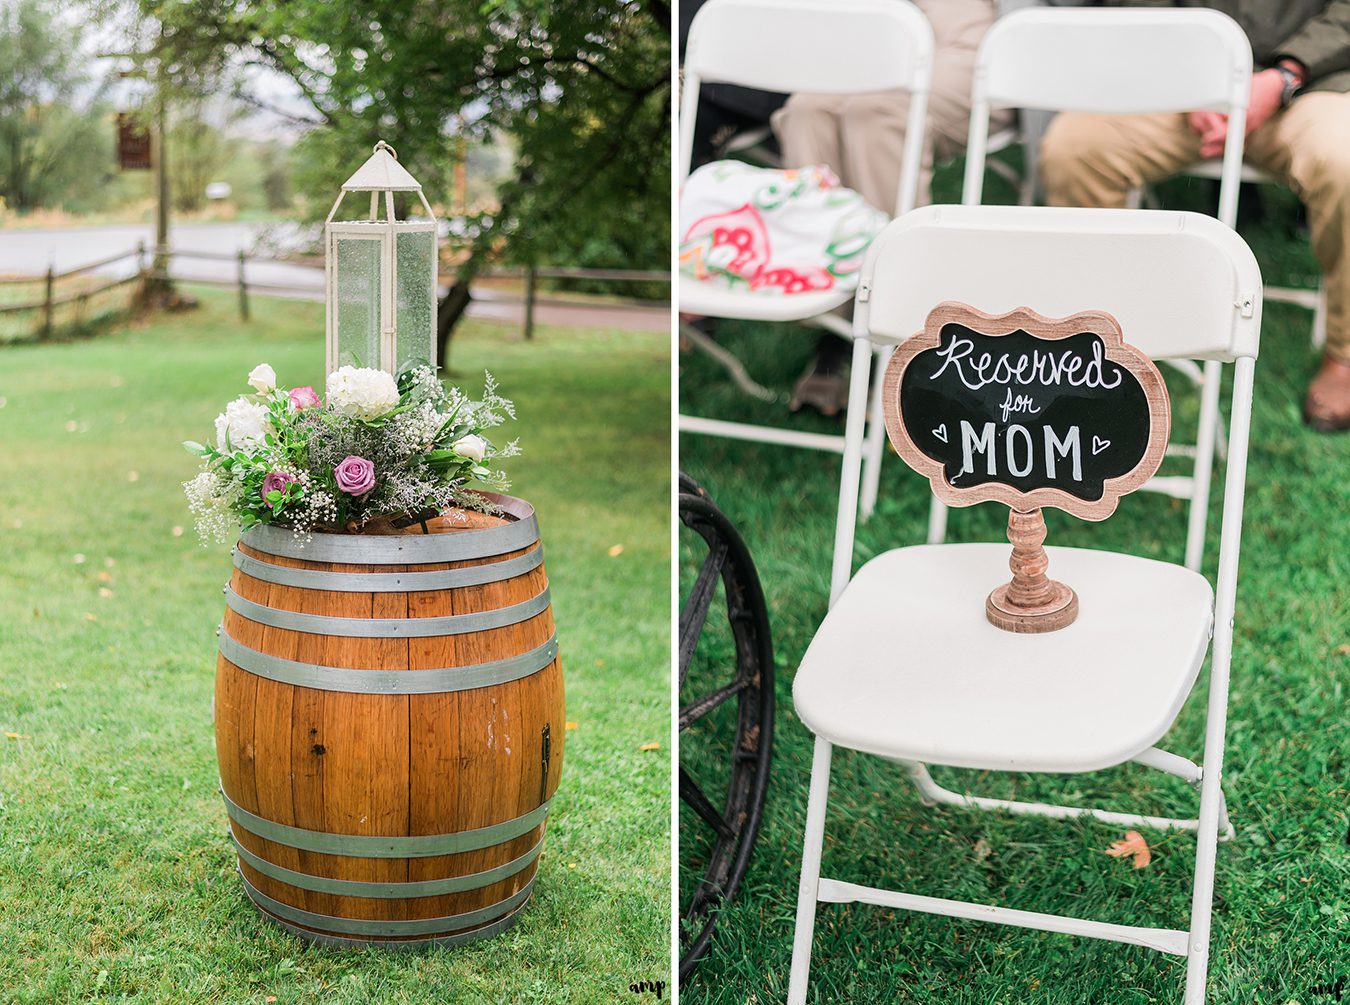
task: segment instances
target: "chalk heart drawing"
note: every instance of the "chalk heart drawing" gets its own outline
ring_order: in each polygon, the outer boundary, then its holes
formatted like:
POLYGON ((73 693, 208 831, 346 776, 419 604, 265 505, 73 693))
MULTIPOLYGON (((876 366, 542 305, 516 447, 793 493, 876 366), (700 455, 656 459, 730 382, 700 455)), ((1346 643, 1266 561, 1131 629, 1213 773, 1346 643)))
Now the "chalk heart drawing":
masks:
POLYGON ((887 366, 882 392, 887 434, 903 460, 931 482, 935 495, 954 507, 996 500, 1023 512, 1049 505, 1088 520, 1103 520, 1114 511, 1120 497, 1140 487, 1160 466, 1170 430, 1170 405, 1162 379, 1151 359, 1127 342, 1116 318, 1102 311, 1087 311, 1067 317, 1049 318, 1023 307, 995 317, 963 303, 945 302, 930 311, 922 331, 900 343, 887 366))

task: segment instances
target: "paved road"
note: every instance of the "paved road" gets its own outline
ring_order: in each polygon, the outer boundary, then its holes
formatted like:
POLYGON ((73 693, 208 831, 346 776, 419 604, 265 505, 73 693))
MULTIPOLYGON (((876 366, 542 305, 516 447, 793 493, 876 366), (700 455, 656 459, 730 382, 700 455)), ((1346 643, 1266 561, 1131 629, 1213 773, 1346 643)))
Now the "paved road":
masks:
MULTIPOLYGON (((135 248, 139 241, 153 248, 154 234, 151 225, 115 225, 111 226, 0 231, 0 274, 42 274, 50 263, 60 272, 135 248)), ((267 241, 267 254, 279 254, 296 247, 300 240, 299 228, 289 224, 208 223, 173 226, 170 231, 170 244, 177 250, 233 255, 241 249, 253 251, 260 237, 267 241)), ((659 332, 670 331, 670 312, 654 308, 538 305, 535 320, 542 325, 574 327, 599 327, 659 332)), ((316 267, 279 263, 250 263, 246 268, 247 283, 283 287, 270 293, 306 299, 323 299, 323 272, 316 267)), ((523 322, 523 306, 509 302, 510 293, 475 288, 469 317, 517 325, 523 322)), ((235 281, 237 266, 234 262, 175 257, 171 271, 176 278, 235 281)), ((111 277, 126 276, 136 271, 133 257, 98 270, 111 277)))

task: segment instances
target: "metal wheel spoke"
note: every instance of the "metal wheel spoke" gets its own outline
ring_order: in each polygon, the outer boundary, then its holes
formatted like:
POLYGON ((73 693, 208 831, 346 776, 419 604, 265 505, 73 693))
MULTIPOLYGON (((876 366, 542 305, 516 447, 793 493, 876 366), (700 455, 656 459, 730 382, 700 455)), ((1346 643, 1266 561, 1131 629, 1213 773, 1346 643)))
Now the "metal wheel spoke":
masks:
POLYGON ((679 715, 679 730, 682 731, 714 710, 730 698, 738 694, 751 684, 750 679, 740 678, 712 692, 683 707, 679 715))
POLYGON ((688 597, 680 610, 679 641, 679 662, 680 676, 683 680, 706 620, 728 552, 727 544, 719 542, 716 546, 710 548, 688 597))
POLYGON ((704 820, 723 840, 732 841, 736 836, 735 832, 704 794, 682 765, 679 771, 679 797, 704 820))

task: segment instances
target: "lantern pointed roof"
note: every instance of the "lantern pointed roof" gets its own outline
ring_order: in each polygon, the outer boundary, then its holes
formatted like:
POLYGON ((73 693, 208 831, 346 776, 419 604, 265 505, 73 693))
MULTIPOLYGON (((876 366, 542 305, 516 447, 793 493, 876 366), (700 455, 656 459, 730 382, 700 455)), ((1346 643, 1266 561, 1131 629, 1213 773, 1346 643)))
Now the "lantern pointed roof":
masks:
POLYGON ((342 186, 342 191, 421 191, 421 184, 398 162, 396 152, 382 140, 377 143, 371 156, 342 186))

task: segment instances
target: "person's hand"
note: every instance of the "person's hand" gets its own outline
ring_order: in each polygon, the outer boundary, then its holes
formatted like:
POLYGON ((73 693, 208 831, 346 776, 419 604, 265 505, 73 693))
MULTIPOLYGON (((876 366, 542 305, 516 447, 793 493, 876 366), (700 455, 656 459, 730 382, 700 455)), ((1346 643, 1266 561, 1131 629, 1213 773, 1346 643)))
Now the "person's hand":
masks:
POLYGON ((1284 87, 1284 77, 1278 69, 1271 68, 1254 74, 1252 78, 1245 131, 1249 134, 1269 119, 1281 106, 1281 99, 1284 87))
POLYGON ((1202 156, 1208 159, 1222 154, 1225 144, 1228 116, 1215 111, 1208 110, 1189 113, 1189 124, 1200 138, 1201 144, 1200 148, 1202 156))
MULTIPOLYGON (((1254 74, 1251 81, 1245 131, 1248 135, 1263 124, 1280 109, 1284 85, 1283 75, 1276 69, 1271 68, 1254 74)), ((1214 111, 1197 111, 1189 114, 1189 124, 1200 138, 1202 157, 1209 158, 1220 156, 1224 149, 1228 116, 1214 111)))

